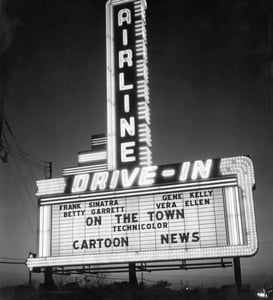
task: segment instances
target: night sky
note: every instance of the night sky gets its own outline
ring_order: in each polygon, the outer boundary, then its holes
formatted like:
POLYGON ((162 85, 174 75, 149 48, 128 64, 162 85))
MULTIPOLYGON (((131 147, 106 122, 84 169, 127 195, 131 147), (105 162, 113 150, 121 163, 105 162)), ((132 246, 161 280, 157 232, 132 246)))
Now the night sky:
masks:
MULTIPOLYGON (((243 283, 262 285, 273 280, 272 190, 273 144, 272 128, 273 28, 273 15, 269 0, 147 0, 147 22, 151 115, 153 161, 155 165, 211 158, 250 155, 254 164, 256 180, 256 189, 254 193, 255 207, 259 244, 258 254, 252 258, 241 259, 243 283)), ((5 125, 2 133, 13 149, 19 145, 23 151, 46 162, 53 161, 53 177, 60 177, 63 168, 77 165, 77 151, 90 149, 90 135, 106 132, 106 67, 105 0, 6 0, 1 0, 0 15, 0 94, 4 99, 4 114, 11 130, 5 125)), ((0 162, 0 259, 13 258, 26 259, 30 250, 36 253, 37 211, 37 200, 35 196, 35 180, 44 178, 43 172, 32 168, 23 161, 16 160, 12 151, 8 156, 8 163, 0 162)), ((188 271, 145 274, 144 278, 153 281, 164 279, 173 282, 173 287, 179 287, 181 279, 193 286, 230 284, 234 282, 233 268, 223 270, 188 271)), ((24 283, 28 278, 26 266, 21 265, 0 265, 0 285, 24 283)))

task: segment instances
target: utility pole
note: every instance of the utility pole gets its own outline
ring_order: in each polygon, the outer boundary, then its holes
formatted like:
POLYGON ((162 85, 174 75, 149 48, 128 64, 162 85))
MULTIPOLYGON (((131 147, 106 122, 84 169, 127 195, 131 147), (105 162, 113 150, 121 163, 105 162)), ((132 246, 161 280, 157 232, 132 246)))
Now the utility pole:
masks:
MULTIPOLYGON (((48 267, 46 269, 45 267, 44 278, 44 288, 47 290, 55 290, 56 288, 56 286, 53 279, 52 272, 52 268, 48 267)), ((48 179, 52 178, 52 162, 49 162, 49 174, 48 179)))

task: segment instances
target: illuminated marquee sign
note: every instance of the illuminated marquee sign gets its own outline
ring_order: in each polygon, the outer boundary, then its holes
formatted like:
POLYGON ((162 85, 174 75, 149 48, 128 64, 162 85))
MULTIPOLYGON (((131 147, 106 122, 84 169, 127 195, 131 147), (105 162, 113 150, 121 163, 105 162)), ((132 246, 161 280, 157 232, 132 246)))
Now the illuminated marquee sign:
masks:
POLYGON ((177 189, 173 192, 155 194, 147 196, 118 197, 107 200, 76 202, 69 204, 60 204, 52 205, 52 234, 51 255, 54 256, 95 254, 106 253, 152 251, 159 251, 171 249, 179 249, 183 251, 187 249, 216 247, 221 246, 233 246, 244 245, 244 237, 241 225, 245 223, 237 209, 239 205, 238 192, 234 186, 223 188, 212 188, 186 191, 177 189), (234 202, 234 208, 226 201, 227 194, 232 194, 234 202), (230 220, 235 213, 234 224, 230 220))
MULTIPOLYGON (((66 182, 59 186, 59 192, 64 193, 80 193, 84 192, 111 189, 128 188, 137 186, 141 187, 156 184, 183 182, 190 180, 203 179, 207 179, 210 177, 215 177, 219 176, 219 160, 215 159, 209 159, 203 162, 199 160, 194 162, 186 162, 179 164, 156 166, 140 167, 136 167, 130 170, 126 169, 119 170, 88 173, 82 173, 70 176, 66 176, 66 182)), ((40 196, 47 195, 50 193, 56 193, 55 189, 51 189, 55 182, 55 180, 50 181, 37 181, 38 190, 37 195, 40 196)))
POLYGON ((37 181, 37 195, 39 199, 39 244, 37 257, 28 259, 27 264, 30 269, 34 268, 156 261, 217 258, 254 255, 258 247, 252 190, 255 184, 252 161, 246 156, 190 161, 167 165, 152 165, 149 102, 145 18, 146 0, 109 0, 106 5, 107 25, 107 135, 92 135, 91 150, 78 153, 78 167, 64 168, 63 177, 37 181))
MULTIPOLYGON (((257 248, 257 239, 252 191, 255 182, 252 161, 247 157, 234 157, 214 160, 200 161, 154 167, 161 175, 175 178, 176 169, 178 174, 173 183, 165 183, 157 181, 159 177, 157 172, 152 176, 147 176, 155 182, 144 186, 131 184, 130 187, 111 190, 111 188, 90 190, 86 184, 85 189, 75 191, 70 188, 65 192, 72 177, 39 181, 37 194, 40 198, 39 258, 28 259, 29 267, 87 264, 112 263, 125 262, 209 258, 255 255, 257 248), (187 173, 186 168, 191 171, 187 173)), ((92 178, 96 177, 106 172, 95 172, 92 178)), ((80 183, 77 188, 84 187, 80 183)), ((130 177, 135 171, 131 170, 130 177)))

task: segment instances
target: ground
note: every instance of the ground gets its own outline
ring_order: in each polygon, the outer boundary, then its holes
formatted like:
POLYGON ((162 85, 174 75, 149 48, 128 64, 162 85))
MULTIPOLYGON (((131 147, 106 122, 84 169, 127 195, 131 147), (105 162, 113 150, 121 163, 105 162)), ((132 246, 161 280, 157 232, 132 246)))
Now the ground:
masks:
POLYGON ((71 286, 66 289, 52 291, 38 290, 24 286, 13 286, 5 287, 0 289, 0 300, 70 300, 131 300, 154 300, 152 299, 161 300, 175 300, 177 299, 192 300, 254 300, 259 299, 254 291, 249 290, 238 293, 234 287, 227 287, 220 289, 213 288, 178 291, 167 288, 156 288, 150 287, 132 288, 126 283, 120 283, 99 287, 95 287, 83 289, 75 286, 71 286))

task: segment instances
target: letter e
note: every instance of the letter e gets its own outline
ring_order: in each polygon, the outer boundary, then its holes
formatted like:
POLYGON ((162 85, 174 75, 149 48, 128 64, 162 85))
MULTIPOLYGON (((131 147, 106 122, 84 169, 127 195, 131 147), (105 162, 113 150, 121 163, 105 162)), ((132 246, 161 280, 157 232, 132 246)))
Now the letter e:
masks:
POLYGON ((135 149, 134 151, 135 143, 134 141, 131 142, 129 142, 121 143, 121 162, 131 162, 136 161, 136 156, 134 155, 135 149))

